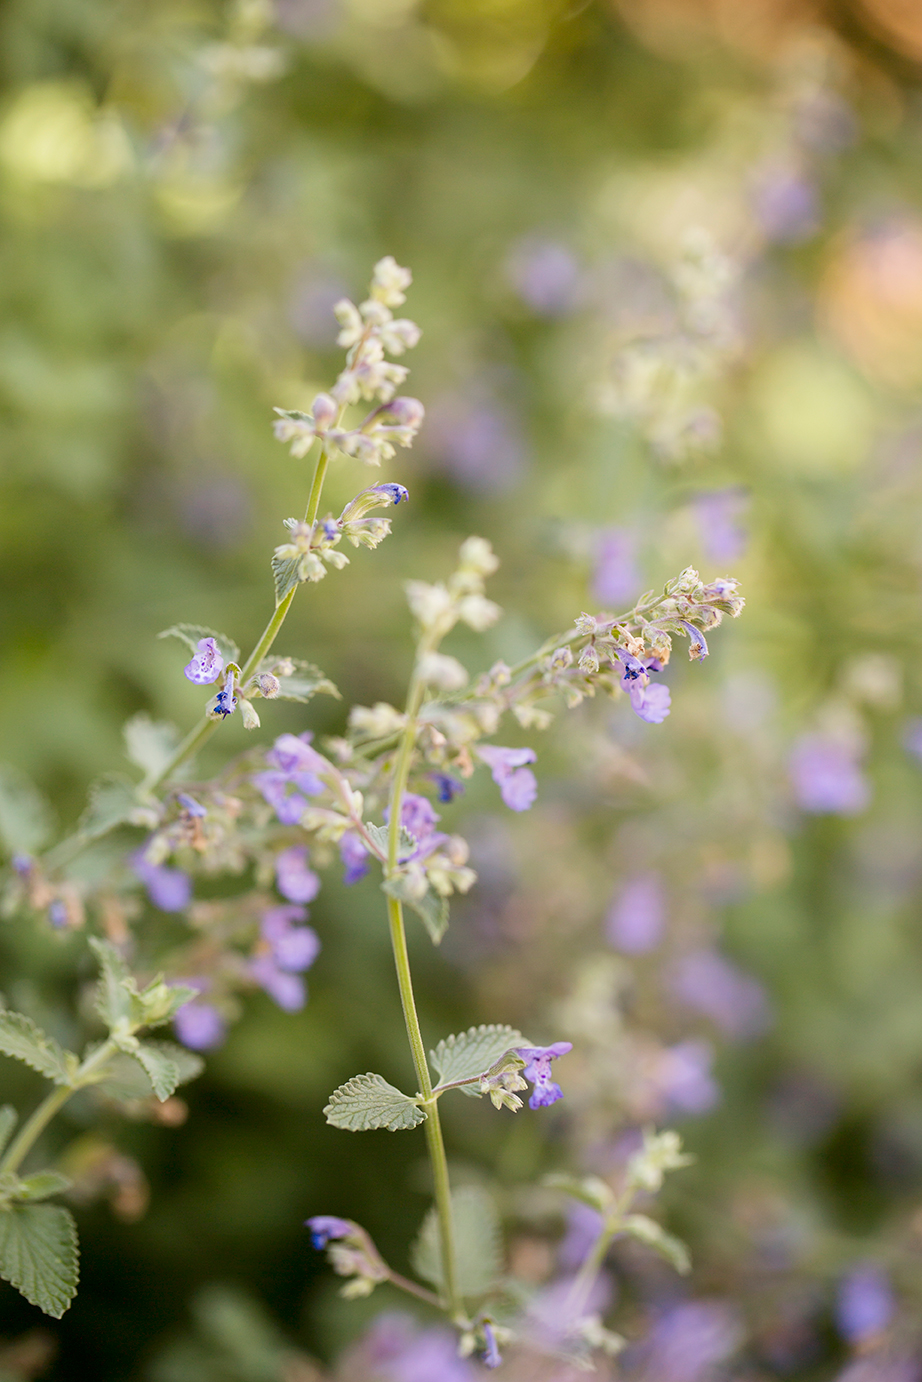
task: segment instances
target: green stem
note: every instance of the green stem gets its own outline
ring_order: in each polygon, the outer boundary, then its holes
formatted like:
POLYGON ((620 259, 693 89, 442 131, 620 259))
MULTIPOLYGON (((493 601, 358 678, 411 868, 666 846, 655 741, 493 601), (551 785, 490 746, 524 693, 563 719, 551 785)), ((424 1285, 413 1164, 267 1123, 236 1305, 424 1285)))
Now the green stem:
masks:
POLYGON ((118 1049, 113 1041, 108 1040, 80 1065, 71 1085, 55 1087, 46 1097, 19 1131, 0 1162, 0 1172, 15 1173, 44 1129, 62 1107, 76 1091, 91 1080, 87 1079, 118 1049))
POLYGON ((389 1270, 388 1281, 395 1286, 421 1300, 441 1310, 442 1302, 438 1296, 392 1270, 389 1270))
POLYGON ((621 1230, 623 1218, 634 1197, 634 1189, 632 1185, 609 1210, 600 1233, 591 1251, 584 1260, 573 1282, 564 1307, 564 1317, 574 1324, 582 1316, 596 1280, 612 1242, 621 1230))
MULTIPOLYGON (((439 1223, 443 1283, 446 1309, 454 1321, 464 1320, 463 1303, 458 1286, 454 1228, 449 1174, 437 1103, 433 1090, 415 1003, 401 902, 388 896, 388 912, 391 941, 406 1029, 426 1116, 424 1127, 433 1177, 435 1202, 439 1223)), ((389 825, 387 874, 392 875, 398 866, 401 807, 409 776, 416 735, 416 719, 426 686, 418 671, 422 654, 429 649, 427 643, 418 648, 416 664, 408 692, 405 724, 398 749, 389 806, 389 825)))

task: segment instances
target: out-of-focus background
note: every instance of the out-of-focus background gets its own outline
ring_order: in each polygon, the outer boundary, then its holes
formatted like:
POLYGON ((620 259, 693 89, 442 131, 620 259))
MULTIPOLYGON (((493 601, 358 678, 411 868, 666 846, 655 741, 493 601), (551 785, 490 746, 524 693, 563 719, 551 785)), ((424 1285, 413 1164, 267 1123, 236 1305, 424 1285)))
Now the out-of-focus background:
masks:
MULTIPOLYGON (((271 438, 272 407, 305 408, 338 371, 332 303, 363 292, 372 262, 389 253, 415 272, 407 312, 423 327, 409 388, 428 408, 422 437, 381 475, 411 490, 388 542, 297 599, 282 650, 313 659, 353 702, 400 701, 411 648, 401 580, 446 575, 455 545, 471 531, 490 538, 504 563, 490 590, 508 614, 487 636, 456 647, 476 668, 521 655, 583 610, 620 609, 685 566, 742 579, 749 607, 715 634, 707 663, 669 668, 674 711, 661 727, 641 724, 623 703, 579 707, 537 740, 540 799, 528 816, 506 815, 486 784, 444 814, 469 839, 480 878, 439 952, 416 945, 426 1036, 496 1020, 578 1047, 559 1071, 567 1099, 546 1116, 498 1117, 461 1099, 445 1113, 458 1174, 499 1179, 515 1268, 536 1281, 552 1269, 547 1237, 577 1243, 585 1226, 518 1184, 566 1162, 605 1175, 643 1122, 674 1123, 698 1158, 667 1195, 669 1224, 690 1242, 696 1270, 682 1283, 637 1254, 619 1258, 620 1329, 651 1342, 630 1375, 680 1382, 723 1376, 913 1382, 922 1312, 922 680, 919 667, 922 329, 922 5, 904 0, 251 0, 229 5, 172 0, 7 0, 0 16, 0 569, 0 757, 38 782, 68 826, 98 772, 123 768, 121 723, 139 709, 189 725, 202 700, 156 632, 180 620, 226 629, 247 646, 272 607, 268 555, 305 497, 309 473, 271 438)), ((314 1378, 307 1356, 329 1363, 385 1301, 345 1304, 301 1226, 307 1213, 345 1213, 365 1223, 398 1267, 427 1201, 422 1149, 384 1133, 352 1138, 322 1123, 329 1089, 360 1068, 404 1072, 406 1056, 376 888, 329 881, 311 917, 324 943, 304 1012, 288 1016, 258 997, 187 1096, 182 1126, 61 1121, 61 1150, 98 1171, 96 1198, 80 1207, 82 1290, 59 1326, 0 1288, 0 1376, 124 1382, 255 1382, 314 1378)), ((35 1012, 66 998, 83 943, 8 918, 0 931, 5 996, 35 1012)), ((278 711, 269 730, 339 731, 344 711, 332 701, 278 711)), ((370 479, 356 462, 342 462, 329 483, 333 511, 370 479)), ((38 1086, 3 1061, 2 1095, 32 1101, 38 1086)), ((229 722, 209 763, 245 747, 241 726, 229 722)))

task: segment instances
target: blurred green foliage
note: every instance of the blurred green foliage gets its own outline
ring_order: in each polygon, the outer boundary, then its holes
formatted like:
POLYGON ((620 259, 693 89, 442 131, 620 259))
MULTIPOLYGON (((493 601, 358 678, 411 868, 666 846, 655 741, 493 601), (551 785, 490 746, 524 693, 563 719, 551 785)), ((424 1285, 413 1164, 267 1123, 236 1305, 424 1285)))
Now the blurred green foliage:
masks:
MULTIPOLYGON (((720 1106, 682 1125, 699 1165, 671 1190, 674 1227, 691 1242, 699 1294, 735 1296, 748 1322, 748 1377, 830 1376, 846 1357, 829 1321, 836 1277, 865 1256, 890 1269, 908 1321, 919 1314, 922 1241, 922 943, 918 934, 920 766, 902 745, 907 719, 919 711, 919 384, 922 380, 922 213, 917 172, 920 113, 912 34, 887 25, 885 5, 848 6, 815 29, 790 6, 755 5, 767 38, 742 42, 710 6, 532 0, 278 0, 274 10, 157 0, 8 0, 0 18, 0 441, 1 757, 42 786, 65 826, 75 820, 92 776, 124 766, 120 724, 139 709, 189 725, 201 702, 157 631, 182 620, 228 629, 245 647, 271 609, 270 551, 307 492, 308 472, 271 439, 271 407, 304 408, 337 369, 332 301, 362 288, 372 261, 389 252, 415 271, 409 312, 424 327, 409 386, 431 413, 419 445, 382 476, 409 485, 412 505, 385 546, 299 596, 279 650, 317 662, 352 702, 400 701, 411 649, 400 581, 443 576, 456 543, 471 531, 489 537, 504 562, 490 592, 510 612, 489 636, 452 647, 477 668, 519 656, 595 601, 588 583, 600 531, 631 528, 644 587, 689 564, 743 579, 748 611, 718 635, 704 668, 673 667, 673 714, 663 727, 640 727, 609 707, 585 706, 538 746, 542 796, 530 818, 500 819, 489 787, 477 785, 451 818, 471 839, 483 886, 459 909, 442 953, 416 937, 417 984, 427 1038, 483 1021, 512 1021, 542 1040, 603 959, 602 918, 621 881, 642 866, 665 876, 673 944, 716 943, 765 985, 774 1022, 759 1038, 719 1048, 720 1106), (722 418, 722 441, 671 451, 654 435, 672 405, 668 386, 634 408, 605 402, 632 343, 670 338, 670 279, 688 230, 703 224, 736 268, 727 338, 688 384, 692 403, 722 418), (816 729, 844 736, 866 760, 872 804, 853 819, 798 811, 787 769, 793 741, 816 729), (733 487, 746 491, 747 552, 731 562, 709 557, 694 498, 733 487)), ((407 1059, 377 890, 329 883, 313 913, 324 947, 305 1012, 285 1016, 259 996, 188 1096, 190 1119, 178 1128, 116 1122, 93 1132, 144 1168, 152 1207, 111 1194, 80 1211, 84 1266, 79 1301, 54 1331, 56 1362, 39 1336, 0 1357, 0 1376, 117 1379, 312 1377, 298 1351, 329 1358, 379 1304, 343 1305, 300 1225, 307 1212, 345 1213, 365 1224, 398 1269, 427 1202, 421 1149, 381 1132, 353 1139, 325 1125, 319 1112, 331 1088, 361 1068, 403 1075, 407 1059)), ((548 1222, 511 1187, 578 1152, 592 1094, 574 1075, 572 1105, 585 1122, 496 1119, 467 1100, 445 1110, 461 1178, 495 1171, 523 1235, 548 1222)), ((13 917, 0 930, 5 995, 61 1034, 86 946, 13 917)), ((667 1041, 716 1032, 706 1019, 678 1016, 653 957, 614 976, 626 1012, 667 1041)), ((273 708, 271 732, 340 729, 342 705, 273 708)), ((36 1313, 4 1289, 0 1333, 13 1340, 36 1326, 36 1313)), ((333 471, 327 495, 334 512, 368 479, 356 462, 333 471)), ((3 1062, 3 1099, 34 1100, 38 1081, 3 1062)), ((203 773, 245 746, 233 721, 210 744, 203 773)), ((77 1100, 60 1146, 90 1133, 77 1100)))

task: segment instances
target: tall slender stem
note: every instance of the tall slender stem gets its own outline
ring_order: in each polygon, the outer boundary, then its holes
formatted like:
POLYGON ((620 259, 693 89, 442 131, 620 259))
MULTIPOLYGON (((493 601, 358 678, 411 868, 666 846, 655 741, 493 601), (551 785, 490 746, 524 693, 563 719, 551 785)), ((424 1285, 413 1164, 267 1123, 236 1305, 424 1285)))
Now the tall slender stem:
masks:
POLYGON ((107 1040, 81 1064, 72 1084, 55 1087, 35 1110, 14 1139, 0 1162, 0 1172, 15 1173, 35 1142, 48 1124, 60 1109, 78 1089, 90 1082, 88 1078, 118 1049, 113 1041, 107 1040))
MULTIPOLYGON (((449 1173, 437 1102, 432 1096, 432 1084, 415 1004, 401 902, 389 896, 387 901, 391 941, 406 1029, 426 1115, 425 1132, 433 1177, 435 1202, 439 1223, 440 1245, 445 1303, 451 1317, 457 1322, 464 1319, 463 1303, 458 1285, 454 1229, 449 1173)), ((426 685, 419 674, 420 660, 428 645, 420 645, 408 692, 405 724, 398 747, 389 807, 388 874, 392 874, 398 865, 401 807, 409 776, 416 735, 416 719, 426 685)))

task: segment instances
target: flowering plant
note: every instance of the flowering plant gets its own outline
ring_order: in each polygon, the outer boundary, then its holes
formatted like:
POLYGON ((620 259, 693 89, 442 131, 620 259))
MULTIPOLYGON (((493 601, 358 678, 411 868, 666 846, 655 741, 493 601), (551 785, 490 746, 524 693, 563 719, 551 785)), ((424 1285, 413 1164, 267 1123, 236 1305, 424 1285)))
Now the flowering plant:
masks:
POLYGON ((287 538, 272 554, 275 611, 247 659, 229 636, 198 625, 179 624, 163 632, 189 649, 184 674, 193 685, 215 687, 198 724, 181 741, 173 728, 138 715, 125 727, 128 756, 144 775, 137 781, 113 777, 98 783, 75 833, 45 854, 17 854, 5 886, 5 909, 28 908, 54 928, 93 927, 90 944, 99 966, 93 1034, 82 1055, 67 1049, 23 1013, 0 1010, 0 1052, 29 1065, 52 1083, 54 1089, 21 1125, 11 1106, 0 1113, 0 1274, 49 1314, 63 1314, 76 1290, 78 1246, 68 1210, 46 1202, 70 1184, 56 1168, 20 1174, 43 1129, 78 1090, 104 1104, 167 1109, 178 1086, 201 1071, 201 1052, 220 1045, 246 991, 258 986, 288 1012, 305 1005, 305 979, 323 943, 308 921, 323 869, 340 859, 347 885, 374 871, 380 879, 414 1077, 404 1090, 374 1072, 359 1073, 333 1091, 323 1112, 331 1125, 347 1131, 424 1129, 435 1200, 411 1252, 417 1281, 392 1271, 360 1224, 321 1212, 307 1220, 314 1246, 327 1249, 346 1296, 365 1296, 386 1281, 444 1313, 456 1330, 461 1357, 478 1350, 488 1368, 498 1366, 504 1346, 585 1363, 599 1350, 614 1354, 624 1342, 604 1326, 599 1311, 599 1273, 613 1239, 628 1235, 686 1271, 686 1250, 635 1204, 660 1189, 664 1174, 687 1163, 675 1133, 648 1133, 612 1181, 559 1175, 549 1184, 593 1210, 596 1226, 577 1270, 540 1295, 504 1273, 496 1205, 480 1186, 452 1188, 439 1110, 442 1097, 457 1092, 517 1113, 529 1088, 528 1109, 538 1115, 564 1097, 551 1066, 574 1049, 567 1039, 537 1044, 509 1024, 484 1024, 442 1037, 427 1055, 416 1004, 406 936, 406 911, 418 918, 436 946, 448 927, 450 900, 476 883, 466 840, 439 828, 442 814, 480 765, 487 768, 507 809, 527 812, 539 791, 534 747, 485 741, 548 728, 555 696, 571 709, 596 694, 626 699, 640 720, 659 725, 670 713, 670 691, 660 680, 676 637, 687 639, 692 662, 708 656, 707 634, 744 605, 734 579, 703 581, 691 567, 620 614, 586 613, 513 666, 499 660, 476 679, 441 645, 458 624, 483 633, 502 613, 485 591, 499 561, 484 538, 463 541, 455 569, 434 583, 411 579, 405 588, 416 631, 416 650, 405 705, 352 706, 343 733, 317 744, 312 730, 283 734, 229 762, 211 781, 192 781, 189 770, 197 752, 236 713, 251 732, 260 728, 260 702, 339 694, 313 664, 274 649, 299 586, 317 583, 349 563, 342 544, 374 549, 392 530, 386 511, 409 501, 407 488, 391 480, 363 488, 338 515, 320 513, 327 467, 344 456, 378 467, 414 440, 425 411, 417 399, 396 395, 409 371, 390 359, 418 343, 419 328, 393 311, 403 304, 411 274, 389 257, 376 264, 367 300, 336 305, 346 364, 329 393, 318 393, 310 413, 279 409, 274 432, 298 461, 319 447, 303 519, 286 519, 287 538), (131 926, 139 887, 158 911, 185 919, 163 939, 131 926), (93 870, 76 866, 114 832, 142 829, 145 838, 93 870), (193 901, 195 879, 250 875, 254 886, 208 902, 193 901), (149 1031, 172 1022, 179 1043, 149 1040, 149 1031))

